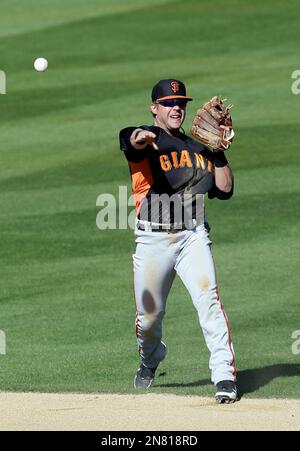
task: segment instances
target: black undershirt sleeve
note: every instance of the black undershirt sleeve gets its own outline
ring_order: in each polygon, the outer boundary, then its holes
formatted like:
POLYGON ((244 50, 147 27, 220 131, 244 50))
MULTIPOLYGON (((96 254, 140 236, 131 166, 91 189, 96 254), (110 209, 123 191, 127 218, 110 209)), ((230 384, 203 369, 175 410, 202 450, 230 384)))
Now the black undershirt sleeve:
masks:
POLYGON ((141 161, 146 158, 147 147, 144 149, 136 149, 132 146, 130 142, 130 138, 134 130, 142 127, 129 127, 122 129, 119 134, 120 148, 124 153, 128 161, 133 162, 137 162, 141 161))
POLYGON ((213 156, 215 167, 220 167, 218 168, 225 167, 228 163, 227 159, 224 152, 224 151, 219 151, 221 152, 215 152, 214 151, 213 156))
POLYGON ((132 146, 130 142, 130 137, 133 132, 137 127, 128 127, 123 129, 122 129, 119 134, 120 148, 123 151, 135 150, 132 146))
POLYGON ((124 153, 128 161, 133 162, 137 162, 141 161, 147 157, 147 152, 152 149, 152 146, 147 145, 144 149, 136 149, 132 146, 130 142, 130 138, 134 130, 138 128, 155 132, 158 136, 159 132, 159 128, 154 126, 141 125, 143 126, 128 127, 121 130, 119 134, 120 148, 124 153))

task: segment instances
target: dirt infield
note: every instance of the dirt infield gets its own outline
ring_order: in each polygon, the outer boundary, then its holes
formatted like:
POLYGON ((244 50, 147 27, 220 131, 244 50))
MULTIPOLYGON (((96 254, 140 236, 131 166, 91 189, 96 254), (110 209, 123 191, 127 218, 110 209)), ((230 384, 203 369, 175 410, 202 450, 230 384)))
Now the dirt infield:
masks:
POLYGON ((14 393, 2 393, 0 395, 0 430, 91 430, 106 431, 115 430, 148 431, 177 430, 190 431, 213 430, 300 430, 300 400, 273 400, 243 399, 237 403, 230 405, 217 405, 213 399, 194 396, 159 395, 151 394, 140 395, 66 394, 14 393))

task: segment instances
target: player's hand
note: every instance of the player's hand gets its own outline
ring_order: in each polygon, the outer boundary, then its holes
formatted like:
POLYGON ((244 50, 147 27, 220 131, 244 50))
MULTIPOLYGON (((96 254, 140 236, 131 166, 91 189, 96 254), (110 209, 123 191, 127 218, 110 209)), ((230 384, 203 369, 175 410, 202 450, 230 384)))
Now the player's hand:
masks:
POLYGON ((133 147, 137 149, 142 149, 146 147, 148 145, 152 145, 153 148, 158 151, 159 149, 156 143, 155 144, 155 139, 158 138, 156 134, 150 131, 141 129, 138 129, 133 132, 131 136, 130 141, 133 147))

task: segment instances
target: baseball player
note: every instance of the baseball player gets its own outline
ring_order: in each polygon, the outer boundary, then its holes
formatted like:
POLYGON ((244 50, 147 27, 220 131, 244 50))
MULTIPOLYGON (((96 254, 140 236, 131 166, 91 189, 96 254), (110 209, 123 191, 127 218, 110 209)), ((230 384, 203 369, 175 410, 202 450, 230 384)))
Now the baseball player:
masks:
POLYGON ((162 339, 162 321, 165 313, 167 297, 176 273, 181 278, 193 301, 210 355, 209 367, 211 371, 211 379, 216 387, 216 400, 220 403, 234 402, 237 398, 235 358, 227 317, 219 296, 208 225, 204 213, 204 196, 207 192, 209 197, 224 200, 230 199, 233 193, 233 176, 224 152, 230 145, 234 134, 229 109, 225 107, 221 100, 215 97, 197 112, 191 132, 198 140, 188 137, 181 128, 185 118, 187 103, 193 100, 187 96, 185 85, 180 80, 169 79, 160 81, 153 87, 151 109, 154 125, 143 125, 124 128, 120 133, 120 146, 129 164, 136 209, 136 222, 135 227, 136 251, 133 256, 134 274, 134 289, 136 305, 136 333, 141 362, 134 379, 134 388, 145 389, 152 387, 158 365, 166 356, 167 348, 162 339))

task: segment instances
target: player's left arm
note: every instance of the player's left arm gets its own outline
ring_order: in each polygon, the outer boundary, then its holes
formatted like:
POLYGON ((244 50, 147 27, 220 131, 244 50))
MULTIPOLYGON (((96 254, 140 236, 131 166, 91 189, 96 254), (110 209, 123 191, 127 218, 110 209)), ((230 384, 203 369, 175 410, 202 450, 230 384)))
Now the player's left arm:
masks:
POLYGON ((226 193, 228 193, 232 190, 233 182, 233 176, 232 171, 229 165, 227 164, 226 166, 222 167, 215 167, 215 183, 217 188, 222 191, 226 193))
POLYGON ((221 200, 227 200, 231 198, 233 194, 234 182, 233 174, 231 168, 228 163, 227 159, 223 151, 214 153, 215 176, 215 180, 214 187, 209 191, 208 196, 210 198, 217 198, 221 200))

